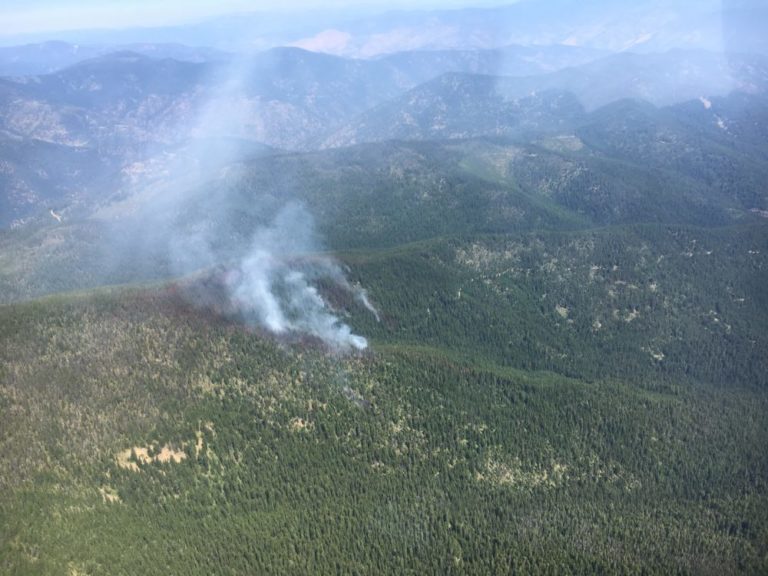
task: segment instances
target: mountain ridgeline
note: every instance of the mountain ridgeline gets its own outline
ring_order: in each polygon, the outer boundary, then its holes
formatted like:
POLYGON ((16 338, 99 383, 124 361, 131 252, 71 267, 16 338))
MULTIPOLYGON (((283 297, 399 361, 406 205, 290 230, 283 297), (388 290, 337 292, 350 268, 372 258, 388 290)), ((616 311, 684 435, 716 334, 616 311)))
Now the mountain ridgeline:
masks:
MULTIPOLYGON (((663 55, 629 55, 609 56, 558 71, 528 77, 531 56, 516 58, 512 49, 476 53, 471 59, 466 52, 418 53, 373 60, 352 60, 295 49, 275 49, 244 60, 185 62, 121 52, 88 60, 52 74, 0 80, 0 143, 7 151, 1 176, 6 190, 2 224, 80 203, 90 207, 106 190, 125 189, 154 176, 172 158, 184 153, 190 142, 202 141, 207 152, 195 156, 211 156, 211 150, 229 146, 234 152, 222 154, 226 164, 251 148, 246 143, 286 150, 305 150, 391 140, 435 140, 498 137, 530 143, 546 137, 560 137, 566 147, 586 144, 591 152, 616 157, 616 151, 607 149, 612 136, 626 146, 661 135, 675 155, 710 154, 724 155, 747 139, 749 158, 763 154, 761 135, 766 126, 764 97, 768 83, 768 64, 762 56, 725 56, 696 52, 673 52, 663 55), (651 101, 657 108, 619 102, 627 98, 651 101), (94 166, 93 170, 67 170, 84 162, 94 166), (623 139, 626 132, 639 137, 635 143, 623 139), (699 151, 699 139, 707 140, 699 151)), ((724 168, 710 158, 685 159, 695 176, 705 161, 715 180, 724 168)), ((565 63, 587 59, 581 50, 551 49, 565 63)), ((662 149, 653 160, 670 163, 672 157, 662 149)), ((748 192, 754 204, 745 208, 759 208, 759 192, 748 192)), ((632 152, 631 158, 645 163, 647 159, 632 152)), ((755 174, 761 167, 753 165, 748 174, 755 174)), ((737 165, 727 177, 736 179, 737 165)))
MULTIPOLYGON (((662 53, 608 53, 596 46, 518 46, 408 51, 361 60, 282 47, 240 58, 217 50, 146 44, 109 54, 94 46, 86 60, 60 44, 61 69, 25 49, 33 75, 0 78, 0 572, 11 574, 589 574, 754 574, 768 572, 768 291, 768 63, 764 56, 676 50, 662 53)), ((649 43, 662 43, 681 31, 672 26, 649 43)), ((359 55, 369 48, 352 36, 348 49, 359 55)), ((457 29, 481 26, 484 10, 457 29)), ((369 24, 370 35, 390 28, 384 20, 369 24)), ((435 30, 456 15, 438 13, 435 30)), ((392 23, 410 22, 404 14, 392 13, 392 23)))

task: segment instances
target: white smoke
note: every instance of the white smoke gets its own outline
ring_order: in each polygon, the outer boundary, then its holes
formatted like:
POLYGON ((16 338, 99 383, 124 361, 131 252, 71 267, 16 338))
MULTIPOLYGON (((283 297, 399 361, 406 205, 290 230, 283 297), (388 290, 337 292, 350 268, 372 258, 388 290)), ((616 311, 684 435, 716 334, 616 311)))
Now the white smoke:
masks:
POLYGON ((367 310, 373 314, 377 322, 380 322, 380 316, 378 311, 371 303, 366 290, 358 285, 355 291, 356 297, 363 305, 367 310))
MULTIPOLYGON (((248 60, 236 59, 216 72, 215 90, 208 88, 193 95, 195 112, 176 128, 184 144, 157 164, 159 176, 136 181, 126 201, 112 210, 122 217, 106 216, 116 222, 110 243, 110 261, 132 261, 127 270, 139 269, 144 277, 163 276, 205 278, 207 271, 226 270, 225 289, 228 302, 214 302, 223 310, 236 313, 247 322, 278 336, 314 336, 336 351, 364 350, 368 340, 354 333, 324 298, 321 287, 337 290, 359 301, 379 318, 361 288, 351 286, 340 266, 330 256, 317 256, 323 246, 316 234, 312 216, 299 201, 291 201, 295 191, 287 189, 278 196, 244 188, 245 180, 238 181, 239 163, 252 154, 259 132, 262 99, 258 94, 259 78, 248 60), (153 272, 157 262, 163 262, 157 273, 153 272), (254 228, 250 233, 245 222, 254 228)), ((207 307, 214 300, 203 291, 191 289, 186 292, 195 303, 207 307)))
POLYGON ((249 250, 240 261, 227 283, 235 309, 247 320, 255 323, 274 334, 304 334, 316 337, 338 351, 363 350, 368 346, 364 337, 353 334, 350 327, 339 319, 330 309, 317 288, 310 283, 312 279, 325 278, 346 291, 349 285, 339 266, 329 256, 308 256, 316 247, 312 219, 309 213, 299 205, 290 204, 281 210, 270 226, 262 228, 255 233, 249 250))

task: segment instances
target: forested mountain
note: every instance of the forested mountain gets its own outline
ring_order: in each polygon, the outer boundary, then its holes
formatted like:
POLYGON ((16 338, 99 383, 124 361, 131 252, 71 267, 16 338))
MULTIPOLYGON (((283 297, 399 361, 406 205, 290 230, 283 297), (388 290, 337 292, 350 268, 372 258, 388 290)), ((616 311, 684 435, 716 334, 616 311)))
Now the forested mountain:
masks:
MULTIPOLYGON (((0 574, 759 574, 768 572, 768 186, 768 64, 750 24, 738 43, 725 25, 744 18, 744 7, 649 2, 632 5, 523 0, 507 7, 399 12, 350 18, 242 14, 166 29, 163 43, 128 46, 116 52, 57 43, 0 49, 0 70, 38 71, 0 79, 0 574), (186 34, 220 38, 216 48, 236 46, 248 29, 250 50, 227 53, 166 43, 186 34), (721 40, 755 48, 754 52, 718 51, 721 40)), ((123 29, 110 42, 127 43, 132 31, 123 29)))
POLYGON ((525 90, 561 89, 573 92, 589 110, 625 98, 639 99, 661 106, 701 97, 724 96, 733 91, 765 93, 768 86, 768 59, 763 55, 682 50, 672 50, 664 53, 640 54, 625 52, 610 55, 579 66, 563 69, 541 77, 533 77, 522 82, 509 81, 505 88, 506 93, 518 94, 521 88, 525 90))
POLYGON ((481 136, 521 137, 562 133, 572 131, 584 114, 582 106, 572 94, 556 91, 548 91, 515 99, 506 97, 496 77, 488 76, 447 74, 407 92, 399 98, 376 107, 355 120, 323 142, 323 146, 341 146, 370 141, 457 139, 481 136))
POLYGON ((567 566, 572 572, 761 572, 765 567, 765 400, 764 391, 737 386, 679 385, 652 391, 613 380, 583 381, 546 373, 512 371, 421 346, 378 346, 370 356, 338 358, 313 350, 288 349, 190 308, 166 291, 111 291, 2 308, 3 401, 2 518, 3 570, 18 573, 57 573, 62 565, 95 573, 309 572, 550 573, 567 566))
MULTIPOLYGON (((0 142, 8 151, 1 176, 9 189, 0 221, 6 224, 51 210, 103 199, 104 190, 129 189, 137 182, 168 171, 168 164, 189 155, 190 141, 197 156, 231 162, 264 144, 279 148, 329 147, 370 141, 452 139, 492 136, 553 145, 581 146, 575 133, 597 153, 617 157, 607 143, 618 138, 621 146, 643 146, 657 149, 650 163, 667 167, 677 155, 687 156, 670 168, 699 176, 703 170, 711 173, 710 180, 725 178, 741 190, 726 193, 759 209, 761 166, 754 165, 742 171, 740 164, 762 154, 761 130, 764 123, 764 71, 759 60, 740 59, 747 71, 737 85, 750 91, 717 97, 731 85, 731 79, 714 86, 706 74, 687 76, 656 92, 663 101, 696 95, 694 103, 658 110, 643 104, 615 103, 587 113, 583 103, 591 100, 584 87, 606 86, 605 78, 635 73, 619 61, 536 76, 516 78, 449 72, 412 88, 428 74, 425 62, 437 59, 434 75, 447 68, 476 68, 468 53, 404 54, 376 61, 349 60, 291 48, 265 52, 244 61, 198 63, 155 59, 132 53, 118 53, 87 61, 51 75, 0 81, 0 142), (738 159, 727 150, 735 148, 748 157, 738 159), (740 173, 752 174, 753 182, 742 183, 740 173), (86 157, 87 169, 73 169, 86 157), (624 134, 637 132, 639 138, 626 140, 624 134), (691 149, 701 157, 691 159, 691 149), (724 167, 723 157, 733 165, 724 167)), ((630 82, 607 85, 599 99, 605 101, 638 94, 630 82)), ((634 60, 647 58, 646 70, 654 69, 656 56, 633 56, 634 60)), ((686 61, 671 55, 669 67, 686 61)), ((636 158, 637 150, 622 152, 636 158)))
POLYGON ((764 95, 768 86, 768 60, 754 56, 726 56, 706 53, 675 52, 661 55, 620 54, 599 59, 588 64, 530 77, 508 77, 484 74, 447 73, 412 89, 401 96, 367 111, 325 141, 325 145, 342 145, 364 141, 399 139, 425 139, 467 137, 481 135, 528 135, 533 132, 561 131, 580 123, 583 113, 581 106, 591 111, 625 99, 633 99, 661 106, 702 99, 705 103, 718 96, 727 96, 732 92, 764 95))

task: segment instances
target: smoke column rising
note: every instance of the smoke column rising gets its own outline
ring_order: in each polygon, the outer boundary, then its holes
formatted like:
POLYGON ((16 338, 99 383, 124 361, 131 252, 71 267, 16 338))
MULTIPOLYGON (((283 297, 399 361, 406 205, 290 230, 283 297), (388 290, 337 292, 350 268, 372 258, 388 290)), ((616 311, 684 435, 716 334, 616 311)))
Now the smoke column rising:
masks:
MULTIPOLYGON (((309 253, 314 246, 314 229, 311 216, 303 207, 289 203, 277 216, 271 226, 256 231, 249 250, 241 260, 227 283, 233 304, 246 320, 256 323, 274 334, 303 333, 319 338, 334 349, 342 351, 367 348, 367 339, 352 333, 350 327, 338 319, 329 309, 316 287, 312 286, 307 272, 301 269, 302 262, 293 260, 299 255, 309 253)), ((350 287, 338 265, 328 257, 312 260, 310 267, 313 276, 328 278, 344 289, 350 287)))
MULTIPOLYGON (((216 89, 199 95, 193 120, 180 125, 177 131, 183 144, 164 165, 165 174, 161 182, 145 181, 134 186, 129 197, 139 206, 127 217, 117 218, 108 258, 114 264, 127 257, 150 269, 143 276, 186 276, 208 270, 227 270, 225 285, 229 301, 225 309, 235 312, 247 322, 276 335, 307 335, 318 338, 335 350, 344 352, 365 349, 368 341, 339 319, 317 288, 318 281, 350 294, 378 318, 378 314, 361 288, 351 286, 339 265, 330 256, 315 256, 324 248, 316 233, 312 216, 301 203, 292 199, 294 190, 285 190, 279 198, 244 189, 245 181, 227 186, 221 185, 222 174, 234 172, 255 144, 251 130, 259 125, 261 99, 253 94, 252 85, 259 82, 247 60, 235 60, 216 72, 216 89), (168 262, 165 270, 151 271, 156 260, 168 262), (242 222, 251 222, 254 230, 243 229, 242 222)), ((205 306, 211 303, 194 291, 188 293, 197 305, 205 306)))
MULTIPOLYGON (((330 280, 340 287, 348 289, 349 285, 339 266, 329 257, 313 258, 308 270, 306 261, 301 261, 300 256, 317 252, 321 245, 316 235, 312 215, 298 203, 288 202, 277 214, 271 223, 254 231, 248 247, 241 253, 227 286, 233 306, 248 322, 252 322, 275 334, 298 333, 317 337, 336 350, 345 351, 366 349, 367 339, 352 333, 351 328, 336 317, 311 281, 323 278, 330 280)), ((248 83, 256 81, 246 62, 238 61, 231 64, 227 76, 220 84, 221 88, 203 109, 194 131, 199 137, 240 136, 244 126, 254 126, 258 124, 259 101, 248 95, 248 83)), ((234 161, 238 159, 237 151, 230 151, 227 160, 234 161)), ((252 190, 256 203, 260 193, 252 190)), ((227 256, 218 257, 213 257, 220 262, 227 256)), ((286 191, 285 198, 290 198, 290 191, 286 191)))

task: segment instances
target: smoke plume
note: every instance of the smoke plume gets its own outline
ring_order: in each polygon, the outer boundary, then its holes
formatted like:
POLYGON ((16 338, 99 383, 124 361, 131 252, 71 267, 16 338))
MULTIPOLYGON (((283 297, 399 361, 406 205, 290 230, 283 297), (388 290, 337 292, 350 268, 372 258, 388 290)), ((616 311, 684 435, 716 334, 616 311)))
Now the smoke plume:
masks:
POLYGON ((300 205, 290 204, 281 210, 271 225, 258 230, 254 235, 248 250, 226 282, 233 304, 246 320, 256 323, 274 334, 297 333, 317 337, 335 349, 343 351, 354 349, 361 350, 367 347, 366 338, 357 335, 331 311, 316 287, 311 284, 312 279, 324 278, 345 289, 350 287, 339 266, 328 256, 315 257, 310 261, 298 259, 302 254, 306 255, 315 244, 312 220, 308 212, 300 205))
MULTIPOLYGON (((193 121, 178 128, 184 144, 167 153, 158 179, 135 182, 127 200, 106 210, 104 216, 115 223, 109 259, 133 271, 133 277, 187 276, 211 270, 224 271, 224 287, 228 301, 222 308, 275 335, 316 337, 336 351, 365 350, 368 340, 354 333, 324 297, 320 287, 345 293, 379 318, 362 287, 350 285, 340 265, 324 251, 311 215, 292 190, 284 190, 280 198, 250 188, 240 173, 244 172, 248 155, 253 154, 257 142, 247 139, 247 128, 258 124, 260 101, 249 88, 257 79, 245 61, 234 62, 217 72, 216 91, 199 96, 193 121)), ((210 303, 193 289, 187 293, 202 306, 210 303)))

